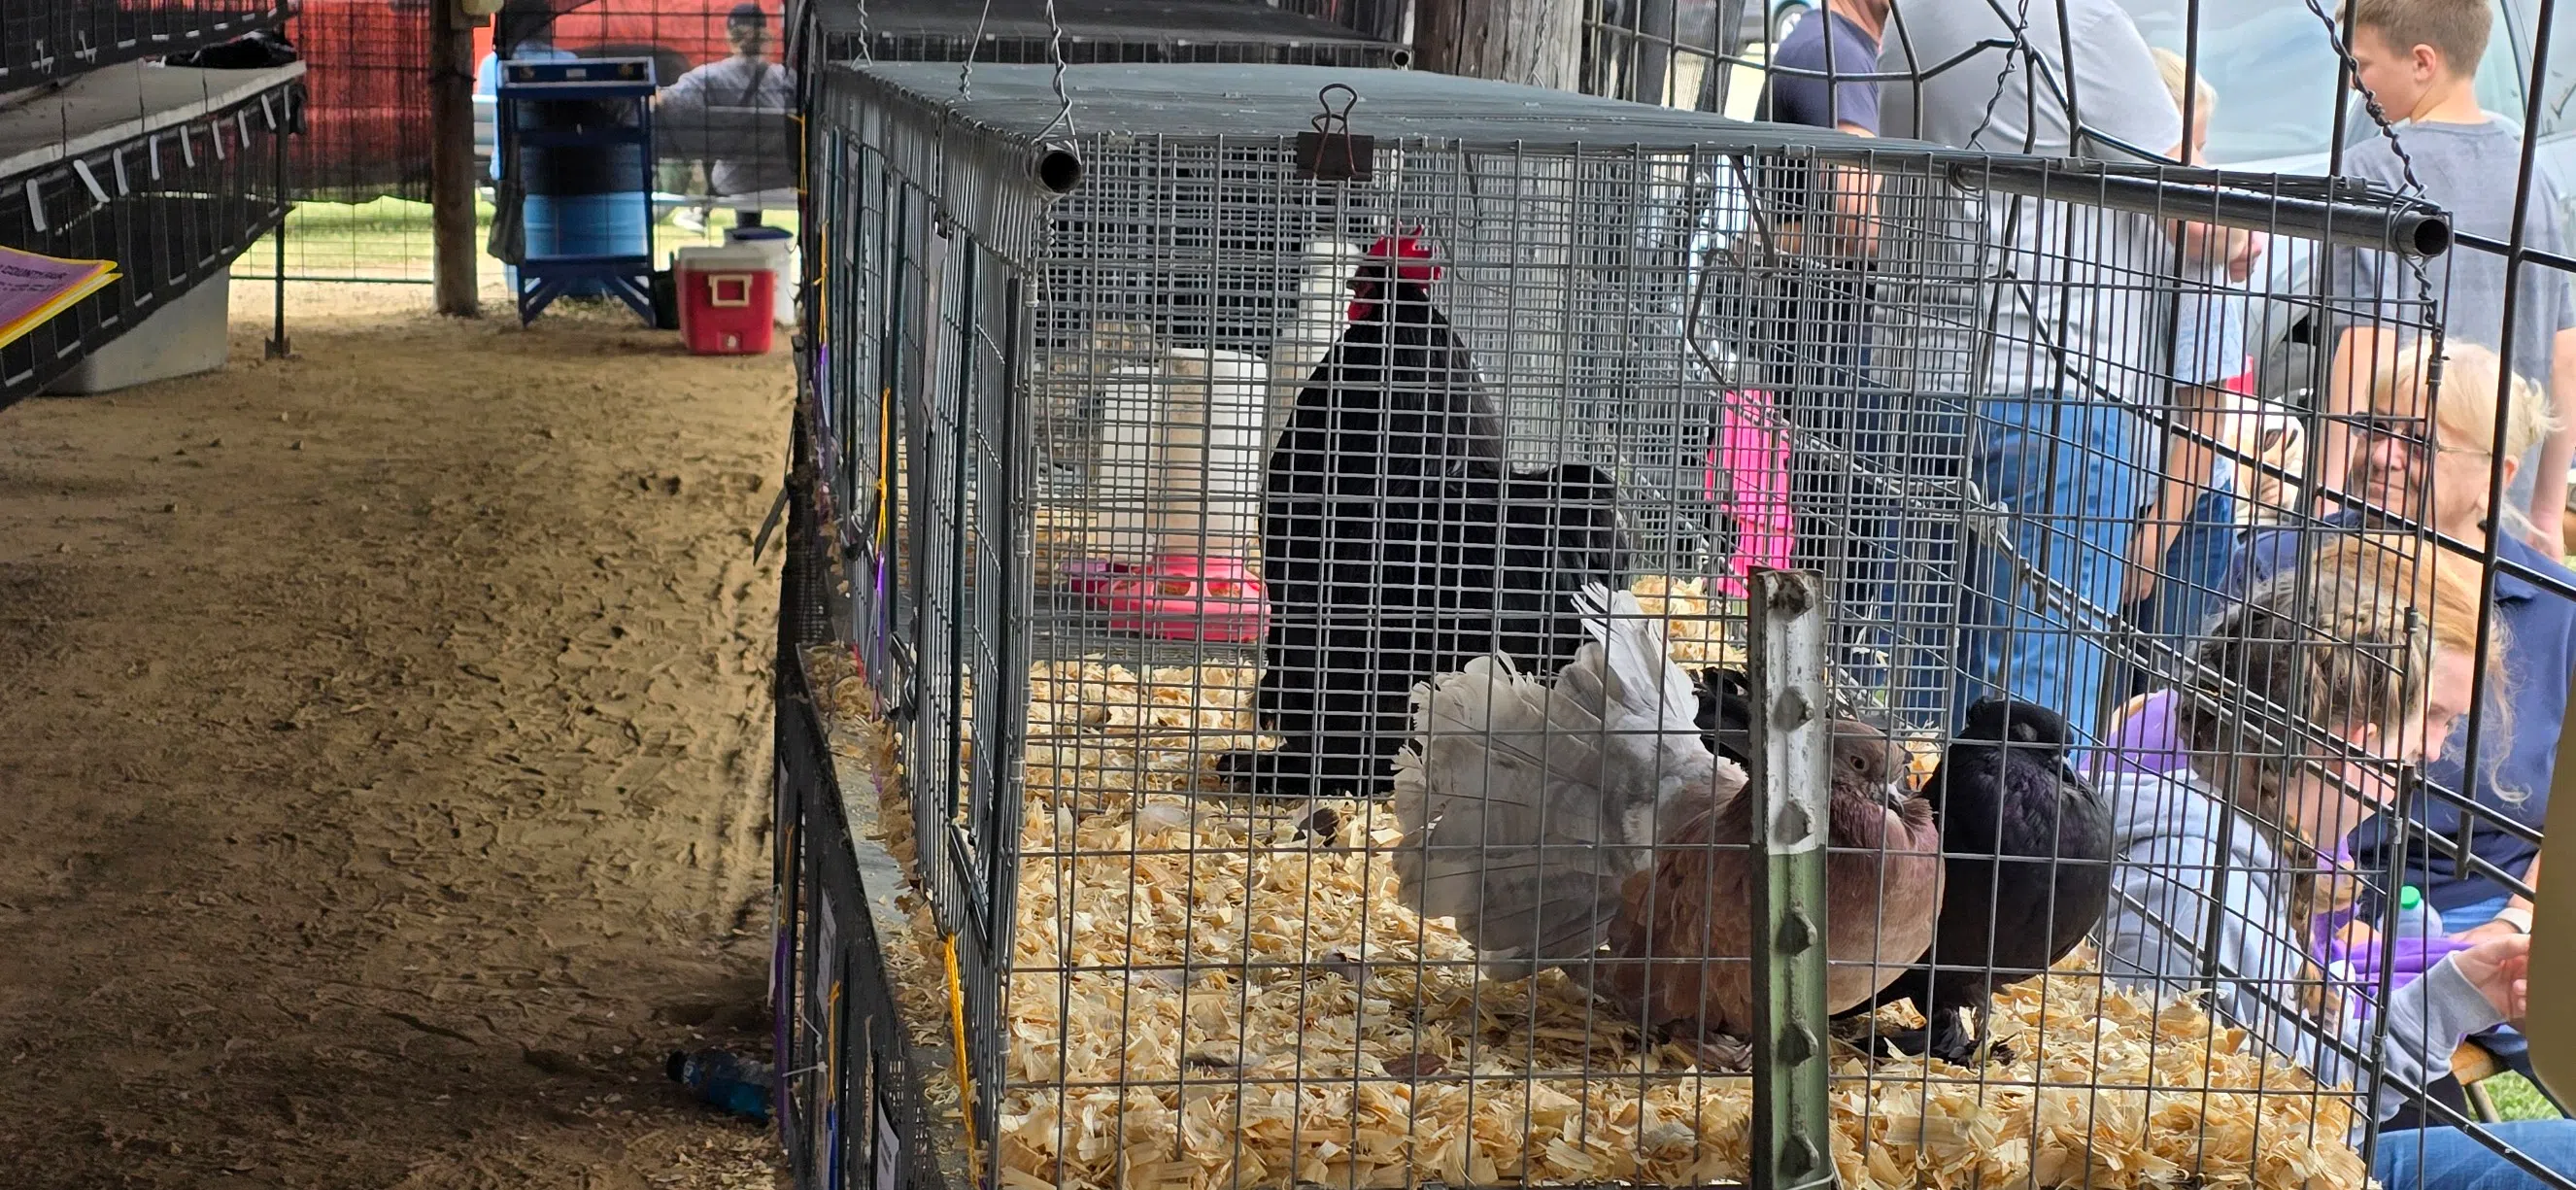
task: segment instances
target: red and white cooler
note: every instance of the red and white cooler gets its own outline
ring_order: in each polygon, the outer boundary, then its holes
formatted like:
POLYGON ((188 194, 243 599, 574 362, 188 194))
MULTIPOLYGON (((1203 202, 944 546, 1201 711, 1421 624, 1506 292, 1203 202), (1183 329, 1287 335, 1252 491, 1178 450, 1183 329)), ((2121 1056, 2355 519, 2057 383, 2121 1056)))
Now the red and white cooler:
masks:
POLYGON ((703 355, 762 354, 772 349, 776 276, 770 254, 750 246, 684 247, 676 252, 673 272, 678 297, 680 332, 689 352, 703 355))

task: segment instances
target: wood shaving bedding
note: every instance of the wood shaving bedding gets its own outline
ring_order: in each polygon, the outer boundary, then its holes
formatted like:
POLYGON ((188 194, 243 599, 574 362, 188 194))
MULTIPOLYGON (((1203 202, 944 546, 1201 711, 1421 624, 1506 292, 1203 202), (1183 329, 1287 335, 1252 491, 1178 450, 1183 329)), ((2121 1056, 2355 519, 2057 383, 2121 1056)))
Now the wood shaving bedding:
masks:
MULTIPOLYGON (((1459 935, 1402 907, 1387 850, 1400 835, 1387 809, 1351 801, 1292 807, 1216 796, 1215 755, 1253 742, 1253 670, 1218 666, 1137 671, 1094 662, 1058 662, 1033 669, 1019 899, 998 1142, 1004 1185, 1105 1187, 1408 1186, 1423 1183, 1734 1182, 1748 1176, 1749 1078, 1697 1070, 1684 1049, 1653 1045, 1556 973, 1513 985, 1481 980, 1459 935)), ((1868 1059, 1837 1040, 1834 1160, 1849 1187, 2232 1186, 2358 1190, 2367 1172, 2344 1140, 2356 1122, 2349 1095, 2327 1091, 2185 1000, 2163 1003, 2103 987, 2080 952, 2052 975, 2001 995, 1993 1030, 2016 1060, 1978 1072, 1924 1059, 1868 1059)), ((1697 589, 1646 579, 1638 594, 1676 615, 1677 660, 1736 661, 1697 589)), ((917 933, 887 949, 938 953, 924 913, 917 933)), ((902 799, 890 781, 885 822, 898 822, 902 799)), ((1890 1009, 1885 1029, 1918 1023, 1890 1009)))

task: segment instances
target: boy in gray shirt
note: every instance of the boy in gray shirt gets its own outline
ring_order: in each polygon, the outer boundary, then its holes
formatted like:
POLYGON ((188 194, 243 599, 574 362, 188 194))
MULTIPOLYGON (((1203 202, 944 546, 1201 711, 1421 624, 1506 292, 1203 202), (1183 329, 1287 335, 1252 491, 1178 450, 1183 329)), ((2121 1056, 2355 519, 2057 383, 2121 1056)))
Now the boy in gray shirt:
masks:
MULTIPOLYGON (((2361 82, 2392 118, 2422 197, 2452 212, 2455 230, 2501 242, 2510 240, 2522 129, 2482 110, 2474 95, 2475 71, 2488 39, 2491 17, 2488 0, 2358 0, 2348 37, 2361 82)), ((2559 556, 2571 461, 2570 404, 2576 402, 2576 302, 2566 273, 2538 265, 2521 265, 2510 351, 2504 341, 2506 260, 2492 252, 2459 247, 2425 265, 2447 338, 2495 349, 2509 369, 2549 390, 2559 426, 2519 467, 2506 506, 2527 516, 2532 543, 2551 557, 2559 556)), ((2333 295, 2344 311, 2333 378, 2334 411, 2349 414, 2365 409, 2372 376, 2390 366, 2425 313, 2414 265, 2384 252, 2339 247, 2331 253, 2333 295)), ((2375 130, 2345 151, 2344 175, 2409 192, 2408 167, 2386 138, 2375 130)), ((2523 235, 2528 249, 2565 254, 2559 196, 2545 175, 2535 171, 2523 235)), ((2337 426, 2327 433, 2327 483, 2339 487, 2346 455, 2337 426)))

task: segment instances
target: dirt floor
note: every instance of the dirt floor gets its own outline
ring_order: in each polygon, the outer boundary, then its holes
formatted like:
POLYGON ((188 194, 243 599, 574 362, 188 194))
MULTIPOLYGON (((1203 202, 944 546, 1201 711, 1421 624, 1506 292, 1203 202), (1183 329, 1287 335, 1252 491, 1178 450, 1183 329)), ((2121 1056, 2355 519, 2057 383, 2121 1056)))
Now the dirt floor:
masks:
POLYGON ((752 537, 778 490, 792 380, 787 358, 695 359, 622 313, 563 311, 523 333, 509 317, 462 324, 426 315, 427 287, 291 287, 292 360, 262 360, 267 288, 237 285, 230 368, 103 397, 34 400, 0 412, 0 1181, 9 1187, 769 1187, 770 1134, 693 1104, 661 1074, 667 1050, 705 1043, 766 1053, 768 708, 778 547, 754 563, 752 537))

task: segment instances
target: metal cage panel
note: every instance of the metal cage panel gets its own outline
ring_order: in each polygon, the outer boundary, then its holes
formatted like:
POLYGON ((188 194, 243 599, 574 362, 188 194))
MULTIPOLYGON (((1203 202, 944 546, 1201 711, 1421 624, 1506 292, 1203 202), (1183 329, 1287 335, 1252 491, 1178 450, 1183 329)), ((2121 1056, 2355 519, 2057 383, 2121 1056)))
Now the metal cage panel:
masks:
POLYGON ((301 65, 255 72, 129 66, 88 76, 47 103, 25 104, 0 130, 0 181, 13 197, 0 207, 0 241, 27 251, 71 259, 114 261, 121 277, 0 349, 0 407, 46 389, 100 348, 227 267, 285 217, 287 139, 302 126, 301 65))
MULTIPOLYGON (((1742 1121, 1769 1111, 1722 1074, 1754 1042, 1755 1096, 1821 1077, 1833 1135, 1805 1134, 1855 1184, 2081 1183, 2114 1167, 2350 1184, 2372 1133, 2355 1097, 2387 1072, 2346 1054, 2374 1025, 2345 1003, 2265 1014, 2242 1048, 2187 999, 2180 965, 2103 980, 2117 940, 1973 966, 1997 980, 1995 1051, 1955 1051, 1943 1028, 1905 1036, 1902 1010, 1837 1024, 1823 1075, 1820 1019, 1640 1008, 1619 982, 1695 956, 1655 930, 1647 870, 1688 882, 1679 802, 1512 852, 1469 839, 1480 888, 1534 863, 1571 912, 1607 919, 1612 950, 1517 951, 1505 926, 1422 898, 1442 842, 1422 799, 1470 786, 1574 799, 1646 796, 1604 778, 1549 785, 1579 720, 1445 732, 1421 717, 1491 652, 1540 677, 1586 664, 1584 603, 1586 584, 1631 590, 1695 700, 1656 766, 1705 747, 1787 763, 1813 744, 1728 718, 1806 662, 1748 657, 1748 638, 1819 641, 1835 758, 1881 774, 1896 832, 1800 861, 1746 856, 1742 835, 1691 844, 1844 897, 1980 853, 1911 800, 1945 763, 1994 754, 2002 722, 1966 713, 1980 695, 2090 686, 2047 748, 2089 772, 2138 717, 2129 690, 2182 690, 2267 745, 2191 737, 2207 765, 2323 747, 2404 791, 2403 743, 2361 756, 2301 685, 2196 637, 2143 624, 2097 584, 2158 505, 2139 452, 2209 450, 2259 481, 2230 484, 2310 547, 2258 594, 2364 672, 2422 676, 2421 656, 2375 638, 2429 539, 2401 485, 2353 492, 2313 482, 2328 443, 2422 450, 2424 408, 2330 419, 2304 376, 2227 405, 2176 360, 2177 320, 2283 307, 2404 338, 2438 335, 2435 303, 2238 292, 2184 266, 2207 228, 2413 260, 2440 238, 2437 211, 2293 179, 1966 154, 1423 74, 1282 66, 1020 67, 885 64, 827 71, 812 128, 821 178, 810 414, 852 599, 849 637, 901 738, 917 871, 958 958, 974 1130, 988 1174, 1063 1184, 1700 1183, 1748 1176, 1742 1121), (1746 586, 1783 566, 1820 572, 1821 610, 1746 602, 1746 586), (2035 458, 2073 490, 2033 496, 2035 458), (2379 519, 2320 519, 2329 500, 2379 519)), ((1743 943, 1708 959, 1883 984, 1919 958, 1955 975, 1942 893, 1892 884, 1827 916, 1830 947, 1743 943)), ((2071 899, 2133 870, 2166 909, 2233 877, 2187 863, 2019 852, 2071 899)), ((1748 929, 1750 900, 1713 919, 1748 929)))
POLYGON ((15 0, 0 17, 0 91, 17 89, 133 60, 188 52, 260 29, 274 29, 290 14, 290 5, 281 0, 15 0))
POLYGON ((1270 5, 1256 0, 1057 0, 1051 7, 1042 0, 1000 0, 990 5, 967 6, 927 0, 834 0, 807 8, 809 54, 821 62, 975 61, 1002 64, 1049 64, 1059 53, 1067 64, 1154 63, 1255 63, 1397 68, 1409 62, 1410 52, 1387 21, 1396 5, 1329 0, 1324 3, 1270 5))

